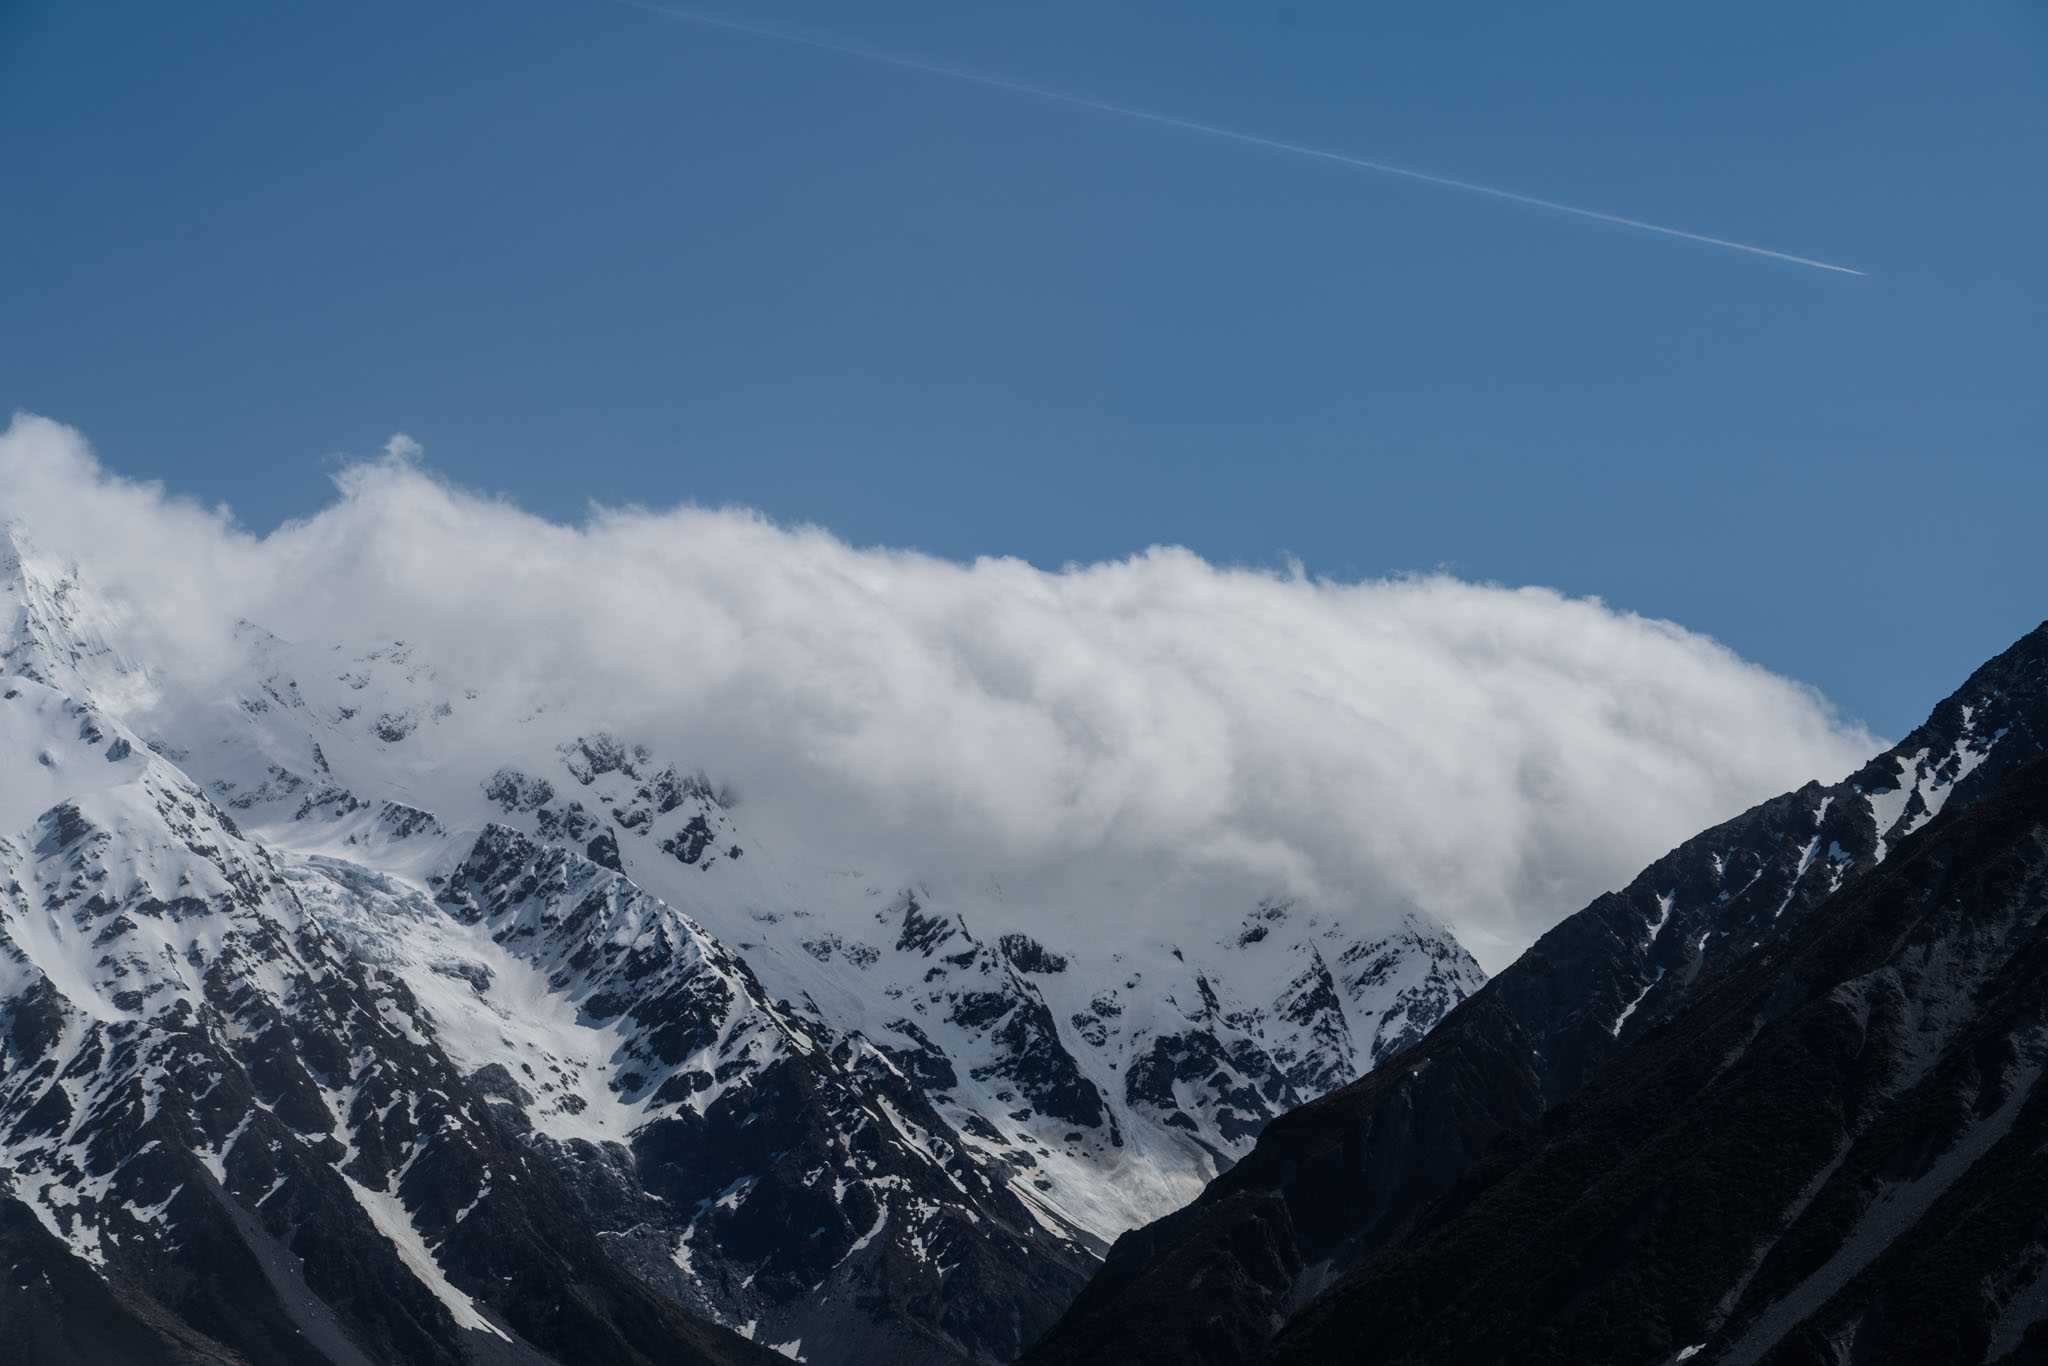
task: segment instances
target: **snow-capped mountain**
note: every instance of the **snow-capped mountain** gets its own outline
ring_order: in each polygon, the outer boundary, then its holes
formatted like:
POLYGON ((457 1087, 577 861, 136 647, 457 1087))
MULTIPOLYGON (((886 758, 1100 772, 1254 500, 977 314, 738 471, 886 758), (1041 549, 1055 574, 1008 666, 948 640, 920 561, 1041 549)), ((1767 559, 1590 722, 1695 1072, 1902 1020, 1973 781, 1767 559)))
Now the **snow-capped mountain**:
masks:
MULTIPOLYGON (((1979 669, 1904 740, 1837 784, 1810 783, 1699 834, 1557 926, 1455 1010, 1423 1041, 1363 1078, 1273 1122, 1250 1153, 1187 1208, 1118 1242, 1087 1291, 1027 1360, 1034 1364, 1263 1360, 1290 1319, 1322 1323, 1312 1359, 1353 1359, 1345 1322, 1309 1309, 1331 1285, 1384 1271, 1416 1235, 1503 1163, 1511 1162, 1551 1114, 1572 1112, 1601 1070, 1736 978, 1759 992, 1817 911, 1884 868, 1903 842, 1943 812, 1963 812, 2048 750, 2048 623, 1979 669)), ((1974 1006, 1957 996, 1923 1003, 1932 1048, 1942 1012, 1961 1018, 1974 1006)), ((1534 1238, 1520 1255, 1566 1277, 1571 1263, 1549 1263, 1554 1245, 1534 1238)), ((1612 1266, 1619 1251, 1581 1248, 1576 1255, 1612 1266)), ((1388 1360, 1427 1359, 1427 1343, 1412 1343, 1388 1360)), ((1792 997, 1748 1020, 1761 1029, 1792 997)), ((1724 1166, 1722 1179, 1744 1180, 1743 1165, 1724 1166)), ((1600 1352, 1560 1360, 1609 1359, 1600 1352)))
POLYGON ((24 546, 19 531, 0 539, 5 763, 18 775, 0 796, 7 1064, 0 1085, 6 1187, 45 1234, 137 1299, 136 1316, 260 1358, 288 1331, 325 1344, 307 1360, 525 1359, 743 1358, 747 1337, 812 1362, 1009 1360, 1058 1315, 1113 1237, 1175 1208, 1247 1151, 1268 1119, 1346 1082, 1419 1038, 1482 979, 1444 928, 1412 913, 1371 934, 1328 910, 1268 900, 1223 932, 1155 940, 1048 933, 991 887, 964 893, 825 860, 678 756, 544 708, 506 716, 487 680, 447 680, 419 645, 289 642, 253 623, 240 629, 243 667, 199 696, 182 693, 133 651, 119 606, 24 546), (277 1303, 260 1339, 227 1331, 210 1286, 174 1270, 204 1226, 204 1246, 261 1264, 277 1303), (576 1311, 607 1324, 587 1334, 561 1306, 567 1264, 605 1267, 576 1311), (353 1250, 342 1282, 326 1250, 339 1238, 353 1250))
POLYGON ((0 955, 0 1150, 10 1211, 24 1211, 45 1231, 44 1255, 16 1266, 7 1297, 10 1325, 56 1359, 254 1360, 747 1361, 758 1353, 734 1335, 698 1322, 607 1261, 559 1179, 507 1138, 484 1095, 433 1041, 431 1023, 401 978, 355 959, 295 892, 285 866, 113 717, 23 676, 0 680, 0 730, 13 772, 0 851, 4 955, 0 955), (116 1354, 101 1315, 82 1316, 76 1262, 104 1277, 109 1310, 144 1339, 138 1355, 116 1354), (23 810, 62 789, 69 794, 22 820, 23 810))
POLYGON ((441 679, 419 649, 402 643, 350 655, 327 647, 294 647, 250 627, 248 682, 180 736, 182 762, 267 838, 285 847, 369 856, 407 816, 387 803, 430 812, 443 829, 471 832, 499 823, 622 872, 742 953, 772 995, 834 1035, 855 1031, 921 1071, 955 1125, 997 1159, 1029 1170, 1019 1193, 1059 1222, 1104 1238, 1180 1205, 1241 1152, 1267 1117, 1344 1082, 1417 1035, 1481 981, 1477 968, 1442 928, 1409 914, 1388 934, 1359 934, 1337 917, 1275 901, 1248 908, 1242 922, 1210 940, 1109 946, 1053 941, 993 891, 968 897, 813 860, 796 837, 750 831, 745 807, 685 761, 605 730, 558 736, 542 712, 490 747, 490 766, 451 757, 477 749, 459 734, 490 699, 441 679))

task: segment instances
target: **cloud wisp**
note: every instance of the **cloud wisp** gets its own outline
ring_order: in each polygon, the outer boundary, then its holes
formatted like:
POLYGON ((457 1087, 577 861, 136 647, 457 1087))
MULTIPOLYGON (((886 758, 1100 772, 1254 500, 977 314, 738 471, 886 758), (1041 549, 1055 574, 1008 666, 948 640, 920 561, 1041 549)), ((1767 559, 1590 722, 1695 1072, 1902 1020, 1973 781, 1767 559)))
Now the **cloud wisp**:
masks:
POLYGON ((1172 546, 1051 572, 1005 557, 961 562, 849 543, 736 508, 600 509, 567 526, 437 480, 406 447, 344 468, 326 508, 262 537, 237 529, 228 515, 107 472, 74 429, 23 415, 0 436, 0 518, 12 517, 127 603, 128 645, 201 694, 237 666, 240 618, 311 644, 418 641, 446 677, 483 683, 488 705, 464 740, 485 770, 508 725, 544 705, 562 726, 613 726, 734 783, 747 798, 746 816, 819 853, 960 888, 1002 887, 1009 906, 1127 933, 1207 933, 1267 894, 1294 894, 1367 919, 1417 907, 1446 919, 1489 968, 1498 968, 1545 928, 1698 829, 1810 778, 1837 779, 1881 745, 1809 688, 1772 674, 1697 633, 1541 588, 1506 588, 1433 575, 1354 583, 1216 564, 1172 546))
POLYGON ((859 60, 1216 139, 1491 198, 1602 223, 1837 274, 1864 277, 1868 272, 1831 262, 1339 152, 1255 134, 919 58, 803 29, 740 20, 649 0, 613 0, 618 4, 678 22, 833 53, 859 60))

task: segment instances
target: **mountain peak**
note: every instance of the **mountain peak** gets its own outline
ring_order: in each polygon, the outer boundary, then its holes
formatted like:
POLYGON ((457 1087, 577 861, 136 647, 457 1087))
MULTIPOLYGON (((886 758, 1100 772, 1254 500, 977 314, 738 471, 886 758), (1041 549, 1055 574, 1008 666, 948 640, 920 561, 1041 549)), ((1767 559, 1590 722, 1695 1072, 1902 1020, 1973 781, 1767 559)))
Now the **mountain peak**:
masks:
POLYGON ((113 644, 123 615, 117 603, 87 587, 75 564, 62 563, 44 553, 18 519, 0 522, 0 673, 19 675, 55 687, 81 700, 122 704, 139 700, 151 690, 147 671, 113 644))
POLYGON ((28 576, 28 563, 34 554, 34 547, 23 523, 18 518, 0 518, 0 586, 14 586, 28 576))

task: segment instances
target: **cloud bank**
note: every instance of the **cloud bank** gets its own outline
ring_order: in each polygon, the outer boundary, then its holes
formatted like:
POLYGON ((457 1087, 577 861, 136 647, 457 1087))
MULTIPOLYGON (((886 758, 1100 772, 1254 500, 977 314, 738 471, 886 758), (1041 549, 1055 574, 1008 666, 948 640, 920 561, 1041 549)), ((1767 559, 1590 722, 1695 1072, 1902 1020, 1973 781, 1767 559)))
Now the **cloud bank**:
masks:
POLYGON ((340 471, 329 506, 263 537, 237 529, 229 515, 105 471, 74 429, 21 415, 0 436, 0 511, 123 599, 133 650, 200 690, 234 667, 234 622, 247 618, 297 641, 418 641, 447 677, 486 680, 498 723, 548 704, 568 722, 651 736, 741 789, 749 815, 823 851, 963 886, 1001 885, 1012 902, 1130 932, 1188 915, 1237 916, 1261 895, 1294 894, 1367 918, 1419 906, 1448 922, 1489 969, 1498 969, 1542 930, 1692 833, 1780 790, 1849 772, 1883 743, 1839 717, 1816 691, 1763 670, 1702 635, 1541 588, 1506 588, 1432 575, 1353 583, 1215 564, 1176 547, 1051 572, 1004 557, 961 563, 904 551, 855 547, 818 528, 783 526, 747 510, 602 508, 567 526, 435 479, 407 441, 340 471))

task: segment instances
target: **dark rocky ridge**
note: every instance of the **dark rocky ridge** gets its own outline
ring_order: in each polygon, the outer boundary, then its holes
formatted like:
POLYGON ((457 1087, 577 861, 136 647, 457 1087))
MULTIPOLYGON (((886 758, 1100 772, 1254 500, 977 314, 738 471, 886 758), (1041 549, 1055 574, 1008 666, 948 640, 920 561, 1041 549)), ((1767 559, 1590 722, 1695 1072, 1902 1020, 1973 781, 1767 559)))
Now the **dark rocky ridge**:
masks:
POLYGON ((10 1197, 0 1200, 0 1341, 7 1342, 11 1360, 23 1366, 69 1366, 86 1361, 98 1366, 248 1366, 249 1359, 192 1330, 140 1292, 121 1293, 43 1227, 27 1206, 10 1197))
POLYGON ((1429 1036, 1352 1085, 1273 1120, 1251 1153, 1186 1209, 1118 1239, 1099 1274, 1056 1328, 1024 1359, 1036 1366, 1073 1362, 1235 1362, 1258 1359, 1278 1327, 1353 1268, 1405 1238, 1501 1141, 1526 1132, 1637 1040, 1759 953, 1771 953, 1846 881, 1866 873, 1926 812, 1922 786, 1960 812, 2048 746, 2048 626, 2040 627, 1984 666, 1904 741, 1843 782, 1786 793, 1698 836, 1544 935, 1525 955, 1450 1013, 1429 1036))
POLYGON ((1416 1238, 1372 1256, 1291 1322, 1271 1357, 1290 1366, 1345 1361, 1433 1363, 1699 1360, 1741 1366, 1852 1361, 2039 1361, 2048 1352, 2048 1090, 2037 1085, 2048 1062, 2048 758, 2035 759, 1978 802, 1951 808, 1770 946, 1722 976, 1531 1133, 1495 1149, 1416 1238))

